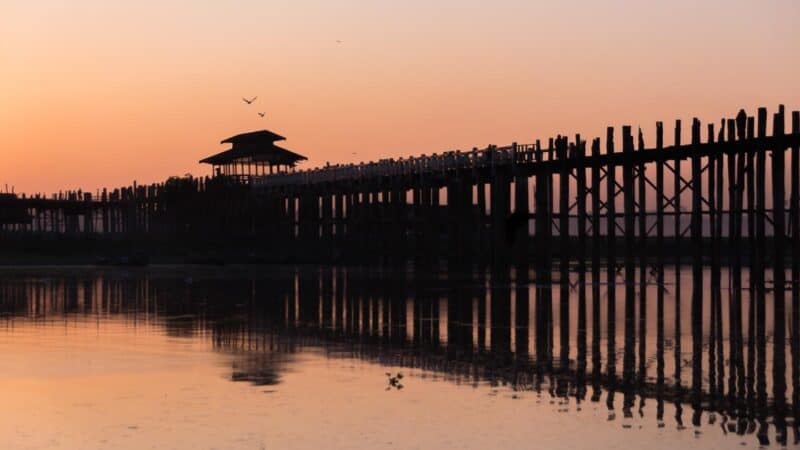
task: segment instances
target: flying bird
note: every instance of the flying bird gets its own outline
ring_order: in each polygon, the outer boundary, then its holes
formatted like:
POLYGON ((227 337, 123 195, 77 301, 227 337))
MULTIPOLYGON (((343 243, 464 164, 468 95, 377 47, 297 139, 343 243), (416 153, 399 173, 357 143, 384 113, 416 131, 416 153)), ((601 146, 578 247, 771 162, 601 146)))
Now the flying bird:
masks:
POLYGON ((258 112, 258 115, 263 118, 265 115, 265 113, 263 112, 258 112))
POLYGON ((242 99, 244 102, 248 104, 248 105, 253 103, 257 98, 257 96, 256 96, 251 99, 248 99, 244 97, 242 99))

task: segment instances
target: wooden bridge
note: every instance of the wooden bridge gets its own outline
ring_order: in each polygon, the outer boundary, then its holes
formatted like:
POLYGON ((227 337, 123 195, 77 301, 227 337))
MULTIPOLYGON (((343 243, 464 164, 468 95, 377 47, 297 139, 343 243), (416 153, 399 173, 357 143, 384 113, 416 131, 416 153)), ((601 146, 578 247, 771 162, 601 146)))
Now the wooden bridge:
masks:
POLYGON ((752 117, 741 111, 736 117, 704 126, 695 118, 689 127, 687 140, 680 120, 675 123, 671 145, 665 144, 663 123, 656 123, 654 145, 646 146, 642 131, 626 126, 619 130, 609 127, 605 139, 559 136, 543 142, 449 152, 351 165, 336 165, 301 171, 231 177, 219 172, 213 179, 180 178, 155 185, 135 186, 99 193, 68 192, 52 196, 0 197, 2 240, 7 243, 46 238, 51 242, 80 241, 142 241, 145 248, 183 243, 182 252, 204 248, 217 252, 239 249, 269 260, 316 258, 449 259, 457 261, 476 258, 502 262, 560 259, 615 261, 618 254, 628 262, 643 254, 657 258, 679 258, 689 254, 697 262, 784 266, 787 256, 800 254, 800 112, 791 113, 791 131, 786 131, 786 114, 782 106, 770 117, 763 107, 752 117))

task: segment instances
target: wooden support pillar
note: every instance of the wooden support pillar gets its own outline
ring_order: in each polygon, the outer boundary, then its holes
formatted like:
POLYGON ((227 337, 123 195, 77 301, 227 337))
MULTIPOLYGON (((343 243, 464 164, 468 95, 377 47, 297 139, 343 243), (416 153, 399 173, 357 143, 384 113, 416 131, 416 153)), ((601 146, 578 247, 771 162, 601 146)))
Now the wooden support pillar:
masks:
POLYGON ((348 239, 348 242, 352 245, 354 236, 357 234, 357 225, 356 221, 358 213, 357 212, 357 192, 350 186, 349 190, 345 194, 345 210, 346 208, 345 217, 345 235, 348 239))
MULTIPOLYGON (((785 146, 776 143, 777 147, 772 148, 772 180, 773 238, 773 317, 773 391, 772 396, 774 404, 779 433, 785 423, 786 391, 785 366, 785 344, 786 340, 785 327, 786 320, 785 299, 785 253, 787 244, 785 234, 785 146)), ((778 113, 774 114, 773 123, 773 137, 782 137, 784 133, 784 106, 780 105, 778 113)), ((794 255, 795 259, 800 255, 794 255)))
POLYGON ((394 186, 392 203, 395 212, 394 216, 395 230, 395 250, 398 257, 403 257, 408 247, 408 238, 407 234, 408 224, 408 219, 407 196, 405 188, 401 179, 397 179, 394 186))
MULTIPOLYGON (((548 182, 549 174, 546 167, 536 172, 535 177, 534 207, 535 211, 535 255, 537 263, 537 271, 539 276, 549 278, 550 274, 549 269, 545 270, 550 264, 551 253, 550 248, 551 242, 550 205, 548 197, 548 182)), ((539 158, 541 155, 541 151, 539 151, 539 158)))
MULTIPOLYGON (((750 275, 755 278, 756 295, 755 322, 756 348, 764 349, 766 345, 766 304, 764 283, 765 283, 764 271, 766 243, 765 232, 766 224, 766 178, 765 174, 766 158, 766 149, 757 147, 755 158, 756 215, 756 244, 755 249, 756 257, 750 275)), ((763 397, 766 397, 766 381, 765 377, 766 367, 766 358, 762 351, 758 352, 756 372, 757 376, 756 383, 758 387, 756 392, 764 392, 763 397)), ((767 123, 767 112, 765 108, 759 108, 758 113, 757 131, 759 139, 766 137, 767 123)))
MULTIPOLYGON (((657 313, 656 324, 656 357, 657 413, 657 420, 660 424, 663 419, 663 388, 665 375, 664 364, 665 335, 664 318, 664 296, 665 292, 664 265, 664 161, 658 159, 655 163, 656 173, 656 243, 657 252, 656 267, 657 276, 656 309, 657 313)), ((656 124, 656 150, 660 155, 663 150, 663 123, 659 120, 656 124)))
POLYGON ((567 137, 559 136, 556 141, 556 154, 559 161, 559 237, 560 244, 559 251, 560 270, 562 274, 568 273, 570 250, 569 210, 570 200, 570 181, 571 171, 569 167, 568 141, 567 137))
POLYGON ((461 207, 460 198, 457 192, 459 189, 455 174, 448 174, 445 179, 446 187, 446 205, 447 211, 445 215, 449 218, 446 225, 447 227, 448 261, 448 267, 457 263, 458 253, 459 253, 457 221, 461 207))
MULTIPOLYGON (((593 285, 599 285, 599 277, 600 255, 603 245, 602 240, 600 207, 602 194, 601 189, 602 184, 599 165, 593 164, 591 167, 591 189, 592 197, 591 201, 592 215, 592 263, 593 285)), ((591 154, 593 158, 597 158, 600 154, 600 138, 595 138, 592 143, 591 154)))
MULTIPOLYGON (((600 253, 603 247, 601 235, 600 211, 601 197, 601 188, 600 167, 594 163, 591 167, 591 173, 592 245, 591 257, 592 273, 592 319, 593 323, 592 330, 592 376, 593 380, 599 380, 601 375, 600 326, 600 299, 601 295, 600 270, 600 253)), ((594 159, 600 155, 600 139, 596 138, 592 140, 591 154, 594 159)), ((595 390, 592 399, 599 398, 599 389, 595 383, 595 390)))
POLYGON ((335 219, 334 222, 334 235, 336 240, 341 240, 344 233, 344 195, 336 190, 334 196, 335 219))
MULTIPOLYGON (((701 270, 703 254, 702 217, 702 211, 703 207, 702 198, 702 163, 701 156, 697 155, 691 156, 692 180, 692 200, 691 223, 690 229, 693 249, 693 265, 697 270, 701 270)), ((700 143, 700 121, 694 118, 692 126, 692 145, 695 150, 700 143)), ((702 271, 698 274, 702 277, 702 271)))
POLYGON ((486 204, 486 188, 484 183, 479 176, 476 180, 476 186, 477 216, 475 220, 477 224, 476 228, 477 232, 476 236, 478 243, 478 254, 482 255, 486 254, 486 204))
POLYGON ((624 216, 625 248, 625 269, 626 283, 634 283, 634 276, 635 268, 634 264, 635 226, 636 211, 635 208, 635 192, 632 157, 634 150, 633 139, 630 126, 623 126, 623 153, 626 157, 623 167, 623 186, 624 216))
MULTIPOLYGON (((606 332, 607 340, 607 373, 612 379, 616 379, 616 283, 617 274, 616 259, 616 208, 615 204, 616 192, 616 167, 609 163, 606 167, 606 190, 607 234, 607 306, 607 328, 606 332)), ((606 140, 606 153, 611 156, 614 152, 614 128, 608 126, 606 140)))
POLYGON ((494 264, 508 263, 509 238, 508 233, 508 221, 510 214, 510 189, 511 175, 509 167, 499 166, 495 166, 490 190, 492 235, 492 252, 494 264))
POLYGON ((625 341, 625 348, 623 360, 623 379, 628 393, 632 387, 632 376, 635 364, 634 348, 636 324, 635 315, 636 305, 635 300, 636 278, 634 249, 636 233, 635 226, 636 215, 634 173, 634 165, 632 159, 634 151, 634 144, 630 126, 622 126, 622 136, 623 153, 626 157, 623 164, 623 195, 624 213, 625 271, 624 275, 625 287, 625 323, 624 327, 625 341))
MULTIPOLYGON (((792 243, 791 273, 792 279, 791 293, 792 297, 792 312, 790 325, 791 337, 792 370, 791 372, 793 391, 792 403, 795 417, 800 415, 800 369, 800 146, 796 145, 791 148, 790 177, 791 192, 790 197, 790 216, 792 243)), ((795 135, 800 134, 800 111, 792 111, 791 133, 795 135)))
POLYGON ((568 366, 570 347, 570 301, 569 270, 570 248, 569 215, 570 193, 569 184, 571 171, 569 167, 569 146, 567 137, 559 136, 555 142, 556 157, 559 161, 559 192, 558 196, 559 210, 559 274, 560 284, 559 307, 560 351, 561 368, 565 370, 568 366))
POLYGON ((476 247, 479 243, 475 238, 478 228, 474 214, 475 208, 473 194, 474 174, 470 171, 464 171, 459 174, 458 185, 459 183, 460 211, 459 220, 461 224, 457 231, 457 236, 459 249, 459 254, 470 260, 481 250, 476 247))
MULTIPOLYGON (((721 336, 722 336, 721 285, 720 254, 720 236, 717 231, 721 217, 718 206, 717 191, 721 192, 722 179, 717 177, 717 171, 721 169, 721 156, 711 155, 708 157, 707 174, 707 182, 709 210, 709 233, 711 240, 710 257, 711 261, 710 320, 708 361, 709 367, 710 392, 721 396, 724 391, 722 380, 723 360, 721 356, 723 351, 721 336), (719 366, 715 363, 719 354, 719 366)), ((710 123, 708 127, 708 143, 714 143, 714 125, 710 123)))
MULTIPOLYGON (((616 278, 616 207, 615 203, 616 197, 616 167, 610 162, 606 167, 606 202, 607 224, 607 247, 608 281, 610 290, 613 285, 616 278)), ((611 156, 614 152, 614 127, 608 127, 606 141, 606 153, 611 156)))
MULTIPOLYGON (((664 252, 664 165, 662 161, 656 161, 655 165, 656 171, 656 236, 657 258, 657 265, 659 289, 661 291, 664 280, 663 278, 664 252)), ((656 122, 656 150, 660 155, 663 150, 663 122, 656 122)))
MULTIPOLYGON (((587 280, 586 259, 586 239, 587 211, 586 206, 587 196, 585 156, 586 150, 586 142, 582 140, 580 135, 575 136, 575 158, 577 162, 576 182, 577 198, 577 221, 578 247, 576 253, 578 268, 578 298, 577 363, 578 376, 582 379, 586 374, 587 345, 586 284, 587 280)), ((581 391, 577 397, 582 398, 581 391)))
POLYGON ((290 193, 287 197, 287 213, 289 229, 289 236, 291 240, 297 237, 297 232, 296 230, 297 220, 296 197, 290 193))
POLYGON ((529 182, 527 173, 524 172, 523 168, 517 167, 516 170, 514 185, 514 212, 512 222, 513 226, 512 233, 513 231, 512 241, 516 258, 519 263, 527 263, 529 248, 529 216, 530 212, 529 203, 529 182))
POLYGON ((575 144, 577 165, 576 179, 577 199, 577 222, 578 244, 576 255, 579 275, 585 276, 586 266, 586 238, 587 210, 586 206, 587 196, 585 156, 586 148, 586 142, 581 140, 580 135, 577 135, 575 144))
MULTIPOLYGON (((681 170, 681 160, 677 158, 673 160, 674 166, 674 196, 673 200, 674 210, 674 255, 676 266, 676 270, 680 270, 682 248, 681 250, 681 239, 683 230, 681 220, 681 191, 682 187, 681 170)), ((674 145, 677 149, 681 144, 681 137, 682 127, 681 120, 676 120, 674 132, 674 145)))
MULTIPOLYGON (((690 227, 692 246, 692 292, 691 315, 692 325, 691 329, 693 362, 692 367, 692 386, 695 411, 699 411, 699 395, 702 384, 701 362, 703 345, 703 283, 702 260, 703 256, 702 221, 702 163, 700 155, 694 154, 691 159, 692 206, 690 227)), ((691 136, 692 147, 695 151, 700 143, 701 124, 699 120, 695 118, 692 123, 691 136)), ((693 423, 697 422, 693 418, 693 423)))
MULTIPOLYGON (((648 232, 646 217, 646 181, 645 164, 640 162, 637 172, 638 214, 638 228, 640 253, 639 260, 639 271, 638 275, 639 283, 638 330, 639 346, 639 367, 637 380, 641 383, 644 381, 646 369, 646 329, 647 321, 646 317, 647 311, 647 278, 648 253, 649 249, 647 236, 648 232)), ((643 136, 641 129, 638 129, 638 144, 637 151, 642 152, 646 149, 643 136)))

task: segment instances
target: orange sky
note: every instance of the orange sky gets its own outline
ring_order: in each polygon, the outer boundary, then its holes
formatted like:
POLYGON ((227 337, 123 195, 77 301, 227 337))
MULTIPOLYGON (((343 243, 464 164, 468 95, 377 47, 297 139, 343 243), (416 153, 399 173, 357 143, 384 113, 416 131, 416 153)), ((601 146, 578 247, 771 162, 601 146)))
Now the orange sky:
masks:
POLYGON ((697 117, 715 121, 742 108, 786 104, 788 109, 800 108, 800 4, 795 0, 762 2, 677 0, 656 5, 632 0, 588 1, 456 0, 394 2, 367 0, 239 0, 235 1, 179 0, 108 2, 97 0, 5 0, 0 9, 0 187, 8 184, 20 192, 42 192, 159 181, 171 175, 209 173, 196 160, 223 149, 218 141, 239 132, 267 127, 287 137, 286 147, 310 157, 306 166, 527 141, 559 133, 601 135, 606 125, 631 124, 651 128, 656 120, 697 117), (244 105, 241 96, 260 96, 252 106, 244 105))

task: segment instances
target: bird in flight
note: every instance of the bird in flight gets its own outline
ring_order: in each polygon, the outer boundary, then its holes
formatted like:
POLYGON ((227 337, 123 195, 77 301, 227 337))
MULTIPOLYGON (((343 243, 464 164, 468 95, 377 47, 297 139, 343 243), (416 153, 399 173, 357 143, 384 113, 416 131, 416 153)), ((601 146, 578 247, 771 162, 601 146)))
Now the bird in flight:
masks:
POLYGON ((257 98, 257 96, 256 96, 251 99, 248 99, 244 97, 242 99, 244 102, 248 104, 248 105, 253 103, 257 98))
POLYGON ((258 112, 258 115, 263 118, 265 115, 265 113, 263 112, 258 112))

